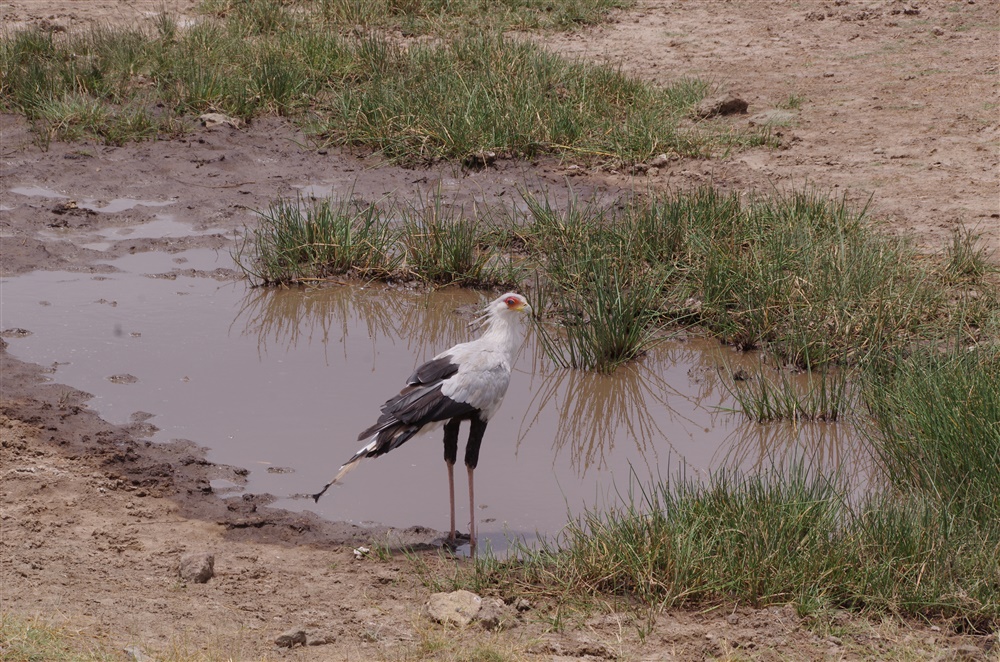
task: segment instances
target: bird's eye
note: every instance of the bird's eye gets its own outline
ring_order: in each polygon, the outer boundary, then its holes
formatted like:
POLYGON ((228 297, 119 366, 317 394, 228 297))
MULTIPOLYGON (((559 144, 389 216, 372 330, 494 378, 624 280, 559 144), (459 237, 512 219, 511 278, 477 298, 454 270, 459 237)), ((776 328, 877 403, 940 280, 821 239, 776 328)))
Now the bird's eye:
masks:
POLYGON ((512 297, 508 297, 505 301, 505 304, 509 307, 514 307, 518 302, 516 298, 512 297))

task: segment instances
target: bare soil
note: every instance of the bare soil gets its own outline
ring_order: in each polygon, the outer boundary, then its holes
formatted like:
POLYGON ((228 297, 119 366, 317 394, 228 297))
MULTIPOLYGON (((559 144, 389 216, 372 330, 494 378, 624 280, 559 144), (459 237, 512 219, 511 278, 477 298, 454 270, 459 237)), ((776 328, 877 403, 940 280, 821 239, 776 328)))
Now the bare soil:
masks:
MULTIPOLYGON (((267 507, 267 497, 227 498, 212 493, 211 479, 241 480, 241 468, 209 464, 195 443, 150 444, 88 410, 86 394, 48 381, 45 369, 13 359, 0 339, 0 613, 67 624, 88 640, 118 649, 136 644, 156 659, 479 659, 494 651, 510 659, 997 659, 996 637, 958 636, 950 623, 870 622, 841 613, 803 620, 787 607, 756 609, 733 605, 704 612, 664 611, 642 638, 647 623, 620 605, 602 604, 567 615, 542 599, 521 612, 507 607, 499 632, 473 625, 461 630, 432 623, 422 612, 431 591, 450 586, 458 564, 436 548, 441 533, 416 527, 407 531, 369 530, 267 507), (186 552, 213 552, 216 576, 205 584, 181 582, 177 566, 186 552), (374 541, 426 551, 356 559, 353 549, 374 541), (276 649, 274 638, 290 628, 302 628, 313 646, 276 649)), ((707 182, 739 190, 812 187, 870 204, 889 232, 911 234, 925 251, 940 251, 956 227, 973 228, 993 250, 1000 249, 1000 4, 983 0, 937 0, 925 2, 643 0, 608 25, 544 39, 549 48, 590 60, 606 61, 661 83, 683 76, 703 76, 750 102, 750 115, 779 107, 792 113, 774 127, 783 147, 739 152, 714 160, 677 160, 637 183, 680 190, 707 182)), ((42 152, 20 119, 3 115, 0 119, 0 275, 11 277, 34 269, 100 271, 111 268, 96 261, 133 252, 231 247, 232 235, 272 199, 318 183, 370 200, 392 192, 413 198, 441 189, 457 204, 516 195, 519 188, 559 190, 568 176, 583 195, 635 186, 633 176, 571 167, 570 162, 504 163, 478 174, 450 167, 405 171, 337 152, 317 152, 297 130, 277 120, 261 120, 245 130, 194 127, 187 137, 115 148, 92 144, 54 144, 42 152), (99 230, 148 222, 161 208, 137 206, 115 213, 87 211, 124 198, 168 202, 172 218, 214 232, 181 238, 121 240, 104 253, 79 247, 99 230), (17 187, 38 187, 67 197, 11 193, 17 187)), ((137 21, 162 9, 191 14, 195 0, 78 1, 18 0, 0 6, 5 27, 33 24, 74 31, 97 21, 137 21)), ((743 116, 705 120, 740 125, 750 118, 743 116)), ((236 278, 228 271, 205 277, 236 278)))

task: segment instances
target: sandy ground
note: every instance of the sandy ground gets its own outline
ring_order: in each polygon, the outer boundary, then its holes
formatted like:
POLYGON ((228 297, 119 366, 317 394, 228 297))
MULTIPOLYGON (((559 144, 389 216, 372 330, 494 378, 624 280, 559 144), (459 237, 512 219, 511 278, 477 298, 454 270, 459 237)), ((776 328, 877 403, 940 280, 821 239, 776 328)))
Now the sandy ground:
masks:
MULTIPOLYGON (((805 621, 783 606, 760 610, 731 605, 702 613, 664 611, 644 638, 645 621, 612 604, 570 615, 530 596, 530 608, 516 611, 517 596, 505 596, 499 632, 474 624, 462 630, 433 623, 422 612, 431 592, 450 587, 457 565, 434 547, 439 532, 371 530, 270 509, 265 498, 227 498, 212 493, 209 481, 220 477, 239 483, 241 468, 211 465, 195 444, 151 445, 88 411, 86 394, 47 381, 45 369, 21 363, 5 352, 0 351, 0 613, 70 625, 87 640, 119 649, 135 644, 154 658, 350 660, 385 659, 488 659, 491 652, 513 659, 1000 659, 995 637, 960 637, 949 623, 868 622, 837 613, 805 621), (183 554, 214 553, 216 576, 205 584, 181 581, 177 569, 183 554), (352 549, 375 540, 430 548, 411 555, 356 559, 352 549), (275 636, 299 627, 316 646, 276 649, 275 636)), ((616 64, 661 83, 687 74, 705 77, 750 102, 750 116, 708 120, 740 126, 758 112, 795 105, 777 127, 783 148, 743 152, 710 161, 675 161, 638 184, 681 189, 709 181, 743 191, 811 185, 861 202, 872 196, 872 211, 892 232, 911 233, 926 251, 940 250, 955 227, 974 228, 994 249, 1000 249, 1000 5, 985 0, 917 2, 783 2, 646 0, 608 25, 545 41, 563 53, 616 64)), ((417 171, 375 167, 378 162, 302 148, 308 142, 292 128, 267 119, 242 132, 227 128, 197 129, 183 139, 115 148, 86 144, 34 147, 23 121, 0 116, 0 275, 11 276, 35 269, 103 270, 96 260, 134 252, 230 246, 232 232, 253 220, 249 211, 307 184, 322 183, 370 200, 392 191, 413 199, 439 189, 457 203, 508 196, 527 180, 531 189, 557 189, 569 174, 578 193, 611 192, 637 183, 613 172, 584 172, 556 162, 506 163, 480 174, 447 167, 417 171), (175 219, 211 233, 178 239, 120 241, 105 253, 84 249, 76 238, 153 219, 154 209, 140 206, 114 213, 54 210, 72 200, 97 209, 122 198, 174 201, 175 219), (17 187, 38 187, 67 197, 11 193, 17 187)), ((21 0, 0 5, 4 26, 36 24, 72 31, 98 20, 134 21, 160 9, 193 12, 194 0, 105 2, 21 0)), ((230 271, 205 277, 236 278, 230 271)))

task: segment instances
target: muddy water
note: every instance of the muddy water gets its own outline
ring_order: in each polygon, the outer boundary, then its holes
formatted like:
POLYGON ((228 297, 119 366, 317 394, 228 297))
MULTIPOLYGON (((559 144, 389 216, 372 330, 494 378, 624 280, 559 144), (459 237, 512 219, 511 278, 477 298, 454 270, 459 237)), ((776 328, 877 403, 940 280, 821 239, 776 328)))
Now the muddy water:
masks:
MULTIPOLYGON (((208 250, 193 250, 175 254, 143 253, 109 262, 119 271, 100 275, 40 271, 2 281, 2 329, 23 328, 31 334, 6 333, 13 355, 52 367, 53 379, 94 394, 91 405, 111 422, 129 425, 152 440, 189 439, 210 449, 210 460, 249 468, 247 490, 284 496, 275 505, 292 509, 311 509, 331 519, 444 529, 448 524, 446 476, 439 434, 415 439, 386 456, 365 462, 318 504, 293 496, 318 490, 357 448, 356 434, 375 420, 380 403, 396 392, 417 363, 470 336, 467 324, 484 298, 461 289, 431 293, 356 286, 282 290, 249 289, 244 284, 182 274, 233 267, 229 254, 208 250)), ((725 368, 749 360, 716 343, 665 341, 641 360, 608 377, 558 369, 545 361, 529 332, 505 402, 487 430, 476 481, 480 533, 501 549, 506 535, 558 534, 569 514, 615 502, 635 478, 700 474, 724 465, 756 466, 803 451, 838 465, 850 446, 850 431, 839 425, 754 425, 728 410, 735 406, 722 380, 725 368)), ((466 530, 467 512, 464 472, 458 472, 459 528, 466 530)), ((215 489, 238 493, 242 487, 220 482, 215 489)))

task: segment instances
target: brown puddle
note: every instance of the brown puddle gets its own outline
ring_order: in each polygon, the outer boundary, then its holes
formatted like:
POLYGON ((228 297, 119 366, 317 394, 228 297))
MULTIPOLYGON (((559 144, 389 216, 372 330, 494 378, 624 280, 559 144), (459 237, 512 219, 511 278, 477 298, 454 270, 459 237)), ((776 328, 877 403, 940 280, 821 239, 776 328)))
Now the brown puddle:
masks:
MULTIPOLYGON (((111 423, 126 424, 152 440, 189 439, 210 449, 211 461, 249 468, 247 491, 289 495, 316 492, 357 448, 356 434, 376 419, 381 403, 397 392, 416 364, 471 336, 467 325, 486 295, 456 289, 432 292, 353 286, 301 289, 249 289, 243 281, 221 282, 184 273, 233 268, 228 253, 202 249, 173 254, 141 253, 110 262, 121 271, 98 275, 41 271, 3 280, 3 329, 22 328, 32 333, 9 338, 9 351, 20 359, 53 367, 53 379, 95 395, 89 404, 111 423)), ((843 424, 754 424, 729 409, 736 407, 722 380, 726 367, 755 361, 713 341, 664 341, 642 359, 607 376, 554 368, 542 355, 529 332, 504 403, 487 430, 476 478, 480 534, 496 549, 506 548, 505 535, 558 534, 570 515, 617 500, 636 478, 697 476, 722 466, 758 467, 796 455, 817 456, 830 465, 839 467, 854 445, 850 427, 843 424)), ((303 498, 281 498, 273 505, 294 510, 312 510, 330 519, 404 527, 419 525, 445 530, 449 512, 440 432, 415 439, 384 457, 366 461, 318 504, 303 498)), ((464 478, 457 487, 459 528, 466 530, 464 478)), ((239 485, 212 485, 218 492, 239 493, 239 485)))

